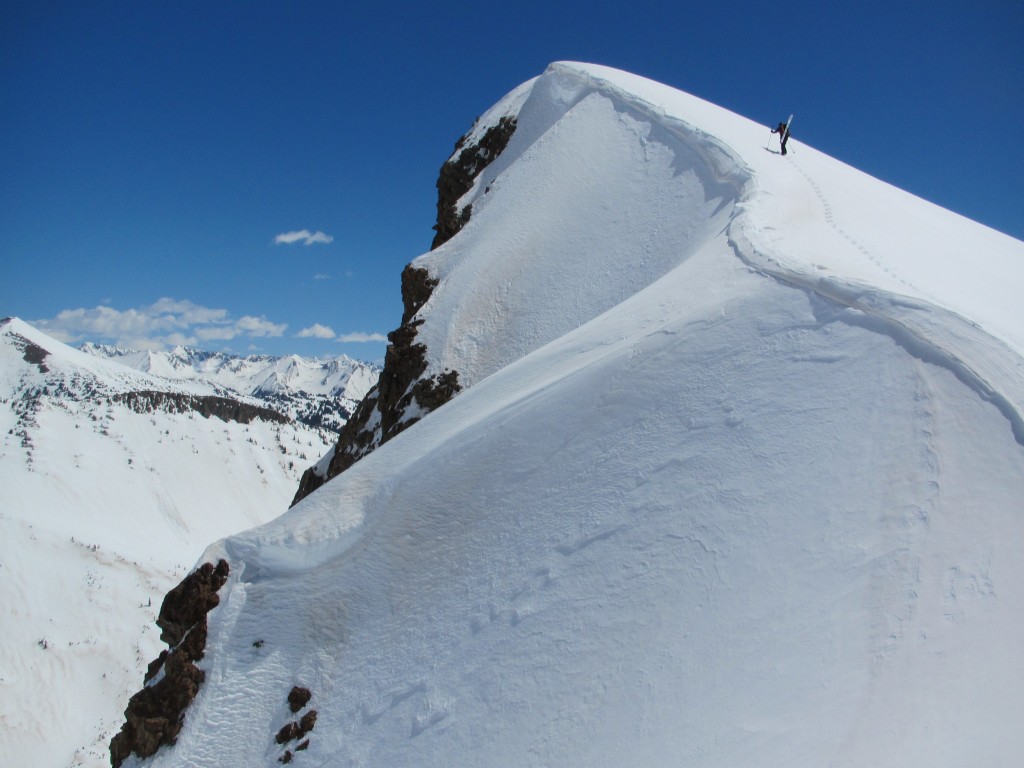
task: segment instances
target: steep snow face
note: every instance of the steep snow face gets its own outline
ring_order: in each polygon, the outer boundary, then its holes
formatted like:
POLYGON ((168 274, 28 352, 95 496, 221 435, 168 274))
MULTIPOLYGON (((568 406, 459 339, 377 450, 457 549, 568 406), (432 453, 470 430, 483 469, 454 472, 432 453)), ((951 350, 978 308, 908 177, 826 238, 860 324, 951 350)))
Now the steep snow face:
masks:
MULTIPOLYGON (((784 161, 763 145, 768 129, 713 105, 643 78, 592 65, 554 64, 532 86, 525 100, 519 88, 498 104, 523 101, 510 147, 484 172, 462 202, 473 207, 473 218, 459 239, 415 261, 443 281, 419 316, 425 322, 418 335, 432 353, 432 372, 449 367, 468 385, 602 312, 666 273, 734 219, 734 205, 741 200, 739 221, 729 230, 740 256, 780 278, 788 268, 812 281, 835 278, 848 290, 918 299, 967 319, 1016 354, 1024 350, 1024 333, 1018 309, 1021 243, 879 181, 805 146, 784 161), (501 189, 501 205, 491 207, 491 192, 501 189)), ((483 117, 495 120, 508 110, 496 108, 483 117)))
POLYGON ((1011 298, 1024 292, 1024 245, 864 176, 800 143, 785 159, 765 147, 768 129, 667 87, 603 67, 558 63, 516 95, 520 128, 467 197, 475 212, 464 231, 420 262, 442 281, 420 315, 432 366, 456 368, 471 387, 275 520, 210 547, 203 560, 229 559, 232 573, 211 616, 203 685, 175 746, 157 753, 152 765, 273 765, 286 754, 308 765, 755 765, 915 766, 1016 765, 1024 753, 1024 668, 1017 641, 1024 628, 1024 566, 1016 551, 1024 536, 1020 314, 1011 298), (293 685, 307 686, 318 714, 306 751, 273 738, 292 719, 285 700, 293 685))
POLYGON ((651 284, 694 253, 706 240, 722 233, 748 176, 732 159, 709 154, 705 145, 693 141, 694 127, 682 121, 652 120, 645 105, 600 91, 598 83, 569 70, 556 68, 536 82, 517 115, 518 126, 507 149, 480 177, 461 203, 472 206, 473 216, 459 238, 414 262, 442 281, 419 316, 425 321, 417 336, 431 353, 432 371, 457 369, 462 383, 469 386, 537 348, 588 321, 651 284))
POLYGON ((118 397, 131 392, 160 392, 177 402, 216 395, 213 387, 198 381, 166 380, 72 349, 14 318, 0 326, 0 597, 5 617, 0 635, 0 764, 41 766, 108 765, 107 744, 117 730, 126 701, 161 646, 153 621, 164 594, 179 580, 209 541, 266 521, 287 508, 302 469, 328 448, 330 435, 304 426, 256 419, 248 423, 228 422, 176 407, 136 411, 118 397))

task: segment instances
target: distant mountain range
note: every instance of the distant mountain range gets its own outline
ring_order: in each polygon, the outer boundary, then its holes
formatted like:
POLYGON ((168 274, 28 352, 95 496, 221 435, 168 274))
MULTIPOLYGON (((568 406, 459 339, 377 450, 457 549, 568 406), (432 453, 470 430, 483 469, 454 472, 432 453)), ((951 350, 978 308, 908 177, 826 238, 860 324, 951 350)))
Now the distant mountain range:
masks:
POLYGON ((167 351, 135 350, 87 343, 80 346, 81 351, 94 357, 115 361, 130 368, 176 382, 193 381, 209 384, 217 393, 251 397, 309 426, 339 431, 358 403, 376 382, 381 370, 376 366, 343 356, 328 359, 308 358, 297 356, 277 357, 261 355, 243 356, 199 350, 180 346, 167 351))

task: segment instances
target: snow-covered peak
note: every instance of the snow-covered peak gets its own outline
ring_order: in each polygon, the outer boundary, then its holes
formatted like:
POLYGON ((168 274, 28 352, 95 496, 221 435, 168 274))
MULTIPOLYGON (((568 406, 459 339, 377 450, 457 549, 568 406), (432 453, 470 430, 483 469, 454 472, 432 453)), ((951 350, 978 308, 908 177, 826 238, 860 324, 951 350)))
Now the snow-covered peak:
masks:
POLYGON ((563 62, 551 65, 544 75, 517 88, 473 128, 477 133, 516 107, 518 126, 505 152, 479 176, 460 204, 472 207, 472 218, 459 238, 416 261, 442 282, 420 315, 425 322, 419 336, 431 351, 432 372, 451 368, 469 385, 591 319, 658 280, 726 227, 737 251, 751 263, 940 306, 972 322, 1020 352, 1024 346, 1019 300, 1024 284, 1020 242, 872 178, 800 143, 797 120, 793 152, 784 158, 766 147, 768 128, 665 85, 606 67, 563 62), (526 220, 547 225, 543 240, 521 224, 526 220), (535 167, 545 167, 544 179, 535 183, 535 167))
POLYGON ((9 318, 0 324, 0 356, 0 370, 3 376, 4 396, 9 397, 18 389, 33 384, 60 381, 75 391, 102 389, 107 394, 144 390, 158 390, 203 395, 214 394, 214 389, 209 384, 193 381, 180 381, 172 383, 152 375, 144 369, 136 369, 117 356, 99 356, 94 349, 86 352, 71 347, 51 337, 18 318, 9 318))
POLYGON ((225 353, 205 351, 179 346, 167 351, 127 350, 103 345, 83 344, 81 350, 96 357, 114 359, 125 365, 170 379, 181 380, 200 380, 245 395, 288 395, 301 393, 358 401, 370 390, 379 372, 375 366, 341 355, 335 358, 306 358, 295 355, 280 357, 261 355, 241 356, 225 353))
POLYGON ((1012 300, 1024 290, 1024 245, 877 181, 800 143, 798 125, 785 158, 766 146, 769 129, 676 90, 605 67, 561 62, 508 96, 472 130, 484 137, 489 122, 515 116, 513 138, 464 193, 461 231, 415 263, 438 282, 406 328, 424 348, 428 375, 455 370, 464 386, 456 397, 353 464, 278 519, 210 546, 203 560, 230 564, 201 663, 207 677, 174 740, 151 764, 556 765, 891 765, 910 766, 1015 765, 1024 753, 1024 668, 1020 661, 1024 471, 1022 320, 1012 300), (301 745, 289 740, 288 692, 298 684, 311 690, 316 725, 301 745))

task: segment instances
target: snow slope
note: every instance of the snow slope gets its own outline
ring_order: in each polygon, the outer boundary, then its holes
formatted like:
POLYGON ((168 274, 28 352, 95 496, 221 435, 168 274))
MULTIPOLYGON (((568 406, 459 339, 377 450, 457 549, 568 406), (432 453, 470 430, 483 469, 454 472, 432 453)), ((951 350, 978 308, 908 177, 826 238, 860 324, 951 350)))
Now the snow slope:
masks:
POLYGON ((70 348, 13 318, 0 325, 0 597, 4 618, 0 642, 0 764, 7 766, 109 765, 106 745, 119 726, 125 702, 161 645, 153 622, 163 597, 210 541, 266 521, 287 507, 303 468, 328 448, 330 435, 304 426, 256 419, 246 424, 158 408, 141 414, 116 397, 138 391, 213 396, 212 386, 196 381, 168 381, 70 348))
POLYGON ((152 765, 275 765, 287 750, 273 736, 291 718, 284 699, 293 685, 309 686, 318 715, 308 749, 292 755, 295 765, 540 766, 1012 766, 1024 759, 1023 561, 1024 435, 1021 425, 1024 330, 1016 298, 1024 293, 1024 244, 903 193, 792 140, 785 159, 765 148, 768 129, 676 90, 605 67, 561 62, 499 103, 482 122, 514 111, 519 125, 509 145, 464 198, 473 215, 462 233, 416 262, 441 281, 419 316, 431 370, 456 369, 467 390, 270 523, 212 545, 202 560, 229 559, 232 573, 211 616, 205 680, 176 745, 151 758, 152 765))

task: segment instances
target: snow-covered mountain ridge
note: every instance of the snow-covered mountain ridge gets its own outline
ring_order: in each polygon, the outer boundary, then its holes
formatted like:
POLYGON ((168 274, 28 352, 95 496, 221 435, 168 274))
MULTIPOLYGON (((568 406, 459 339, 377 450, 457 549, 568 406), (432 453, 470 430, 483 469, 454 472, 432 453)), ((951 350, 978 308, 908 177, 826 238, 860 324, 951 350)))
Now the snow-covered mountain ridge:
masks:
MULTIPOLYGON (((708 103, 690 99, 685 116, 671 113, 671 89, 634 76, 556 64, 531 89, 517 116, 521 126, 532 113, 550 110, 553 102, 566 113, 539 114, 526 130, 520 126, 503 155, 482 173, 460 204, 474 207, 465 237, 475 239, 472 257, 461 255, 470 247, 440 249, 415 261, 443 284, 423 311, 420 338, 432 352, 432 369, 455 369, 468 386, 507 364, 553 334, 574 328, 645 287, 672 263, 657 264, 660 242, 676 236, 694 250, 706 240, 706 232, 727 224, 731 247, 753 266, 816 284, 835 283, 835 294, 887 294, 928 303, 966 317, 1019 354, 1024 348, 1024 329, 1015 308, 1019 299, 1020 243, 877 180, 808 148, 783 161, 763 147, 765 128, 744 119, 722 121, 729 113, 708 103), (526 155, 532 164, 546 153, 557 166, 550 169, 550 180, 514 210, 486 214, 490 192, 513 182, 515 174, 505 171, 526 155), (484 216, 506 227, 515 217, 541 215, 567 227, 559 260, 531 254, 526 234, 503 238, 484 216), (620 183, 590 186, 586 195, 568 194, 568 188, 579 183, 580 159, 594 160, 595 150, 604 150, 623 167, 606 169, 606 157, 589 173, 615 179, 620 183), (608 121, 600 146, 584 146, 565 153, 558 135, 572 132, 571 122, 608 121), (617 172, 640 157, 654 164, 662 165, 643 202, 617 172), (596 206, 606 213, 596 233, 588 217, 572 215, 596 206), (846 231, 862 212, 878 225, 873 231, 846 231), (824 188, 815 179, 821 170, 839 170, 842 178, 824 188), (679 216, 661 223, 666 197, 674 198, 679 216), (636 140, 629 157, 613 151, 622 140, 636 140), (487 296, 467 289, 471 284, 495 286, 487 296), (511 345, 480 343, 484 338, 510 339, 511 345), (624 259, 620 251, 621 239, 634 244, 624 259), (453 314, 475 324, 452 322, 453 314), (714 122, 713 135, 700 127, 714 122), (531 311, 504 311, 526 305, 531 311), (486 247, 501 248, 493 257, 486 247)), ((518 89, 504 100, 522 100, 518 89)))
POLYGON ((429 288, 403 318, 424 363, 388 418, 416 422, 362 457, 276 520, 211 545, 202 561, 223 565, 218 604, 202 621, 204 680, 173 738, 147 765, 373 765, 1014 766, 1024 758, 1024 664, 1019 653, 1024 575, 1016 544, 1024 539, 1024 448, 1019 430, 1024 327, 1016 299, 1024 290, 1024 244, 897 190, 793 140, 786 158, 765 147, 768 129, 669 87, 596 65, 561 63, 520 87, 484 115, 459 153, 507 116, 516 129, 459 200, 458 233, 411 264, 429 288), (455 373, 462 389, 430 414, 412 393, 416 383, 455 373), (298 685, 312 692, 304 714, 288 711, 287 696, 298 685), (287 726, 314 711, 313 727, 296 743, 287 726))
POLYGON ((108 765, 107 744, 119 725, 123 702, 160 646, 152 624, 163 595, 178 581, 209 541, 269 520, 288 506, 303 468, 323 454, 334 433, 305 425, 268 406, 266 400, 245 396, 194 377, 164 378, 70 348, 16 318, 0 321, 0 580, 0 600, 6 615, 0 648, 0 765, 108 765))
POLYGON ((199 381, 230 397, 250 397, 310 426, 338 431, 377 380, 380 371, 376 366, 354 360, 343 355, 330 359, 305 358, 298 356, 278 357, 262 355, 243 356, 178 347, 168 351, 136 350, 86 343, 79 349, 95 357, 114 360, 126 366, 174 381, 199 381))

